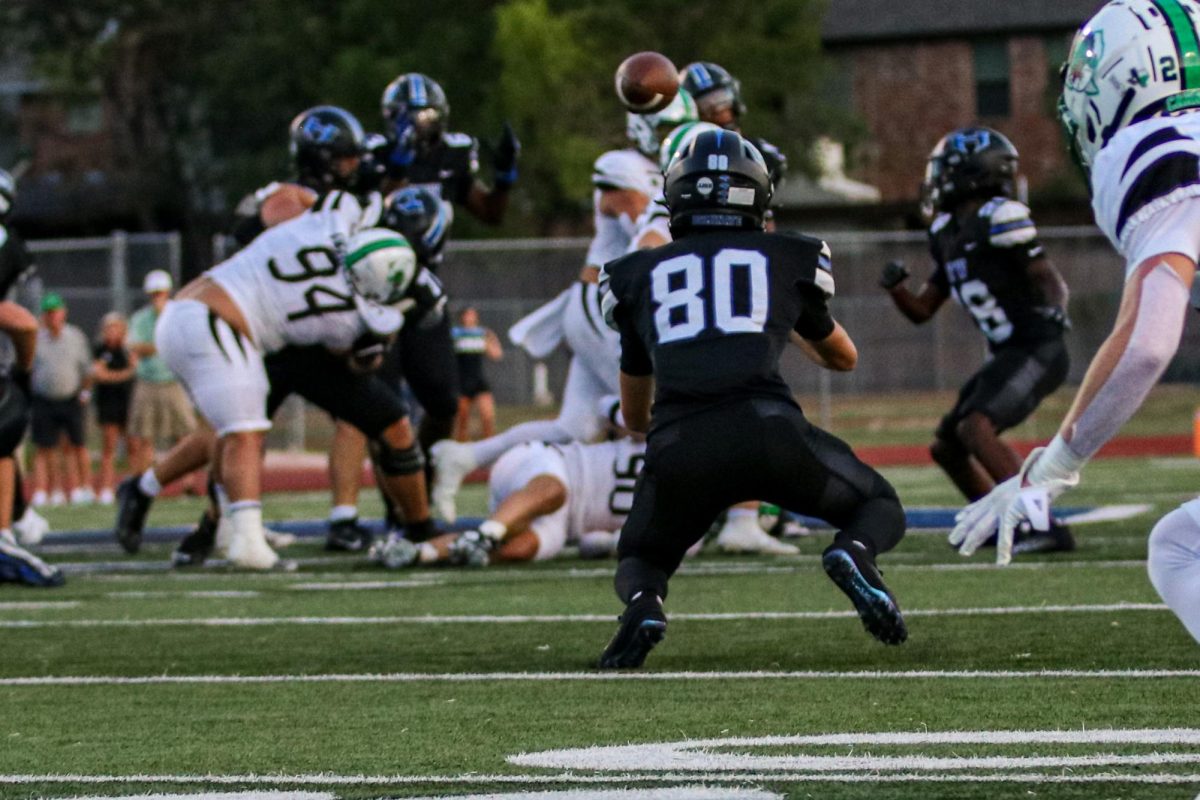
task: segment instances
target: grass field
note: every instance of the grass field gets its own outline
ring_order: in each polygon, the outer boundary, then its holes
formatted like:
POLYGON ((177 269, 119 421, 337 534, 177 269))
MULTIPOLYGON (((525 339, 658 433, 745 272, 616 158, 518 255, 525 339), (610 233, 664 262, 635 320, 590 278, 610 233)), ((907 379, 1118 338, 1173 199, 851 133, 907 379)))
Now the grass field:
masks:
MULTIPOLYGON (((613 563, 564 560, 532 567, 385 572, 303 541, 290 552, 304 564, 295 573, 255 575, 212 569, 183 573, 145 570, 168 555, 161 544, 128 561, 111 545, 47 547, 48 558, 80 567, 117 562, 98 574, 73 573, 63 590, 41 592, 0 585, 0 797, 76 797, 254 791, 257 797, 333 798, 474 796, 536 797, 809 798, 1194 798, 1200 789, 1199 650, 1151 589, 1144 571, 1145 537, 1156 515, 1195 493, 1200 463, 1188 459, 1103 460, 1090 466, 1071 504, 1151 502, 1155 510, 1132 520, 1079 527, 1081 550, 1061 557, 1028 557, 1006 570, 955 555, 940 534, 915 532, 881 562, 909 618, 910 641, 896 649, 872 641, 817 564, 828 535, 806 537, 798 557, 771 559, 701 554, 672 582, 669 635, 639 674, 597 674, 588 668, 614 630, 619 607, 610 587, 613 563)), ((941 475, 924 467, 885 470, 909 506, 952 505, 956 499, 941 475)), ((271 517, 319 517, 326 508, 323 494, 269 497, 271 517)), ((104 526, 110 511, 55 509, 49 515, 58 528, 104 526)), ((193 520, 199 503, 182 499, 159 503, 150 522, 163 525, 193 520)), ((463 511, 482 511, 482 489, 468 487, 463 511)))

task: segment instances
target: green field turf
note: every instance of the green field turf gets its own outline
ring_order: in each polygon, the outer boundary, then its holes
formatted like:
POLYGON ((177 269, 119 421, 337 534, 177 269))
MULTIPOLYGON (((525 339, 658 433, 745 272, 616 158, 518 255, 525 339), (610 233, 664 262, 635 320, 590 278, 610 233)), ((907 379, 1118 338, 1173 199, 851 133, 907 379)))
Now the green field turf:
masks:
MULTIPOLYGON (((621 611, 610 586, 614 563, 564 559, 544 565, 386 572, 302 541, 288 555, 322 561, 293 573, 260 575, 213 570, 140 573, 131 567, 168 557, 163 544, 128 560, 112 545, 44 549, 57 562, 121 561, 131 568, 70 577, 66 587, 48 592, 0 585, 0 797, 85 797, 239 791, 286 792, 298 798, 493 796, 572 790, 561 797, 632 798, 679 786, 672 798, 710 797, 892 798, 1194 798, 1200 790, 1200 650, 1155 595, 1144 573, 1145 538, 1154 519, 1200 486, 1200 463, 1186 458, 1094 462, 1069 504, 1152 503, 1153 511, 1131 520, 1079 527, 1080 550, 1056 557, 1027 557, 1006 570, 956 556, 939 533, 913 533, 880 562, 909 617, 910 640, 889 649, 872 641, 818 566, 827 533, 803 538, 801 556, 774 559, 701 554, 672 583, 669 633, 638 678, 590 671, 621 611), (665 745, 631 753, 549 751, 645 743, 665 745)), ((956 495, 931 468, 885 469, 908 506, 953 505, 956 495)), ((268 497, 269 518, 313 518, 327 509, 322 493, 268 497)), ((50 509, 57 527, 103 527, 112 510, 50 509)), ((161 501, 151 524, 189 523, 200 508, 196 500, 161 501)), ((461 511, 482 512, 483 488, 467 487, 461 511)))

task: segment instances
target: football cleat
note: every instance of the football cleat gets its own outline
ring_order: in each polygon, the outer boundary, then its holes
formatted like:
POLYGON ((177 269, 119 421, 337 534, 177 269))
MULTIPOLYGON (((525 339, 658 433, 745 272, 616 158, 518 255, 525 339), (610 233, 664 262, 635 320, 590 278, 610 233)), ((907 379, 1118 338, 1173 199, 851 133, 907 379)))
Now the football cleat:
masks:
POLYGON ((198 566, 202 565, 212 553, 216 543, 217 521, 206 511, 202 515, 196 528, 183 539, 172 553, 172 566, 179 568, 198 566))
POLYGON ((123 480, 119 485, 117 491, 118 509, 115 532, 116 538, 124 550, 130 554, 136 554, 140 548, 144 526, 153 498, 143 493, 138 485, 138 476, 133 476, 123 480))
POLYGON ((35 510, 31 507, 27 507, 23 516, 12 524, 13 531, 21 545, 26 547, 38 545, 50 530, 50 523, 35 510))
POLYGON ((370 548, 373 538, 372 533, 355 518, 353 518, 330 522, 324 550, 333 551, 361 552, 370 548))
POLYGON ((465 478, 477 465, 472 446, 446 439, 434 444, 430 450, 431 461, 434 473, 434 480, 431 492, 432 503, 439 516, 448 523, 453 523, 457 518, 456 503, 456 496, 465 478))
POLYGON ((762 530, 755 516, 729 516, 717 535, 716 543, 719 550, 726 553, 756 553, 776 555, 793 555, 799 553, 799 549, 794 545, 782 542, 762 530))
POLYGON ((653 595, 643 594, 628 605, 619 620, 619 628, 601 655, 597 666, 601 669, 628 669, 641 667, 648 654, 665 636, 667 621, 660 598, 653 595))
POLYGON ((386 539, 373 542, 368 551, 368 560, 379 564, 388 569, 402 569, 415 565, 420 555, 420 550, 417 544, 407 539, 399 531, 391 531, 386 539))
POLYGON ((267 543, 264 530, 260 528, 239 536, 236 532, 232 532, 228 548, 228 557, 233 566, 254 570, 272 570, 279 562, 279 557, 267 543))
POLYGON ((497 544, 496 540, 485 535, 476 530, 462 532, 448 547, 449 562, 453 565, 474 568, 486 567, 490 562, 490 554, 497 544))
POLYGON ((34 587, 56 587, 64 584, 65 578, 60 570, 49 565, 20 546, 9 535, 2 535, 0 539, 0 583, 9 582, 19 583, 34 587))
POLYGON ((858 541, 845 546, 836 542, 823 551, 822 566, 827 575, 851 600, 866 630, 875 638, 884 644, 899 645, 907 639, 907 628, 895 598, 883 582, 879 571, 866 549, 858 541))
POLYGON ((1019 523, 1014 534, 1013 554, 1043 553, 1052 552, 1069 552, 1075 549, 1075 541, 1068 526, 1056 519, 1052 519, 1048 530, 1044 531, 1035 530, 1027 520, 1019 523))

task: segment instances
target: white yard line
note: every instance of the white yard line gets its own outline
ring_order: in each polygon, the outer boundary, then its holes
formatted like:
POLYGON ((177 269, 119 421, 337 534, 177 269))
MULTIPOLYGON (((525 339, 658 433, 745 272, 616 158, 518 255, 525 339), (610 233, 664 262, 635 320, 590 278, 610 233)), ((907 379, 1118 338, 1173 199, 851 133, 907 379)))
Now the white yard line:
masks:
POLYGON ((253 590, 207 590, 185 591, 155 590, 153 591, 127 591, 107 592, 105 596, 116 599, 147 599, 180 598, 219 599, 236 598, 248 598, 259 597, 261 592, 253 590))
MULTIPOLYGON (((502 624, 611 623, 615 621, 615 614, 550 614, 546 615, 434 615, 356 616, 216 617, 154 618, 140 619, 0 619, 0 629, 41 628, 221 627, 386 625, 502 624)), ((1076 613, 1161 612, 1168 610, 1166 605, 1157 603, 1120 602, 1103 604, 973 607, 941 609, 911 609, 904 612, 907 618, 1076 613)), ((858 615, 853 610, 830 610, 826 611, 731 612, 684 612, 671 614, 670 619, 678 621, 797 620, 821 620, 854 618, 858 615)))
POLYGON ((280 674, 260 675, 173 675, 121 676, 40 676, 0 678, 0 687, 84 686, 201 685, 324 684, 329 683, 496 683, 666 681, 712 681, 735 680, 764 681, 836 680, 1044 680, 1067 679, 1148 680, 1200 678, 1200 669, 1128 669, 1106 670, 1047 669, 1043 670, 922 670, 870 671, 771 671, 553 672, 427 673, 280 674))
POLYGON ((81 601, 13 601, 11 602, 0 602, 0 611, 17 610, 32 610, 65 609, 75 608, 81 605, 81 601))
POLYGON ((355 590, 371 590, 401 588, 414 588, 443 585, 447 581, 436 578, 415 577, 408 580, 373 580, 312 582, 296 583, 286 588, 298 591, 332 591, 355 590))

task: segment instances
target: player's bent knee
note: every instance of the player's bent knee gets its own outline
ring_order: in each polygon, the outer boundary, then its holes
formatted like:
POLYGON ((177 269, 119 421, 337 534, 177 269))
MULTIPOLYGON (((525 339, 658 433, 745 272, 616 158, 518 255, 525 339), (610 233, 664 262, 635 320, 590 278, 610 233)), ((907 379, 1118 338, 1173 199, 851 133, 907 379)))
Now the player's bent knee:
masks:
POLYGON ((371 442, 371 451, 374 461, 383 474, 389 476, 402 476, 415 474, 420 472, 424 469, 425 461, 424 456, 410 434, 408 438, 410 444, 406 447, 395 447, 390 444, 382 437, 371 442))
POLYGON ((969 448, 974 448, 984 441, 994 439, 996 435, 995 425, 987 416, 978 412, 973 412, 958 422, 954 429, 958 439, 969 448))

